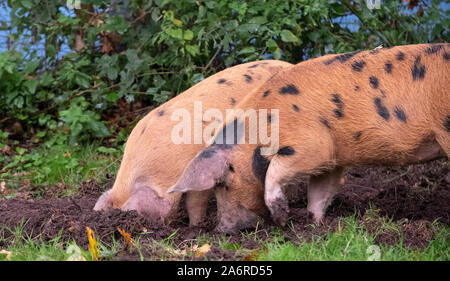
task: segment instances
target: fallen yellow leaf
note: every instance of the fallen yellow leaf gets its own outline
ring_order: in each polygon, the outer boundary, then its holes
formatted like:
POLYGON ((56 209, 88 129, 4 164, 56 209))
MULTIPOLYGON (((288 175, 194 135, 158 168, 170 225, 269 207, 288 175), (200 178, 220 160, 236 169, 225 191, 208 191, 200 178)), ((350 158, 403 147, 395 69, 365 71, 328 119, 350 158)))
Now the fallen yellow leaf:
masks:
POLYGON ((89 246, 89 250, 91 253, 92 259, 97 261, 99 257, 99 251, 98 244, 95 238, 95 234, 92 229, 87 226, 86 225, 87 235, 88 233, 89 246))
POLYGON ((197 258, 202 256, 209 252, 211 248, 209 244, 204 244, 204 245, 197 249, 197 250, 194 255, 197 258))
POLYGON ((122 236, 123 236, 127 246, 129 247, 133 245, 134 245, 133 240, 131 238, 131 234, 119 228, 117 228, 117 229, 122 236))
POLYGON ((1 249, 0 254, 4 254, 6 255, 6 259, 9 260, 10 260, 12 253, 12 252, 4 250, 2 250, 1 249))

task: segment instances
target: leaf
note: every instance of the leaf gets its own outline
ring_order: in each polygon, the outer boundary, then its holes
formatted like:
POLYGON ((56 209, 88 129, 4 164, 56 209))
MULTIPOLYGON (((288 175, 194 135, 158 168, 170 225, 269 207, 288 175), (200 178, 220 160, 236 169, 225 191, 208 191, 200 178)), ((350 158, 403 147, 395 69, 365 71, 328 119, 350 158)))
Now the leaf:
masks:
POLYGON ((112 148, 103 147, 105 146, 101 146, 97 149, 99 152, 106 153, 114 153, 118 152, 118 150, 114 148, 110 147, 112 148))
POLYGON ((128 248, 129 247, 134 246, 134 243, 132 239, 131 238, 131 234, 119 228, 116 229, 119 231, 119 232, 123 237, 128 248))
POLYGON ((200 52, 199 46, 195 45, 186 45, 186 48, 187 52, 193 56, 197 56, 200 52))
POLYGON ((95 238, 95 234, 92 229, 87 226, 86 227, 89 243, 89 250, 91 253, 92 259, 96 261, 99 259, 99 251, 98 244, 95 238))
POLYGON ((291 43, 294 42, 298 42, 300 41, 291 31, 287 30, 282 30, 280 36, 281 34, 281 39, 283 42, 287 42, 291 43))
POLYGON ((204 255, 210 251, 211 247, 209 244, 204 244, 204 245, 197 249, 197 250, 194 255, 197 259, 198 258, 204 255))
POLYGON ((36 91, 36 89, 38 85, 38 81, 34 79, 31 79, 26 81, 25 80, 24 85, 31 94, 34 94, 36 91))
POLYGON ((167 34, 172 37, 178 39, 183 39, 182 29, 178 29, 180 28, 176 29, 168 29, 166 30, 166 34, 167 34))
POLYGON ((240 55, 245 54, 251 54, 255 53, 255 48, 253 47, 245 47, 247 48, 242 48, 244 49, 240 50, 238 54, 240 55))
POLYGON ((1 249, 0 254, 2 254, 6 255, 6 259, 9 260, 10 260, 12 253, 12 252, 6 250, 2 250, 1 249))
POLYGON ((185 41, 186 40, 189 41, 193 39, 194 37, 194 33, 190 30, 185 30, 184 33, 183 37, 185 41))
POLYGON ((245 259, 243 260, 248 261, 257 261, 257 260, 261 253, 267 253, 268 250, 267 249, 263 250, 261 250, 258 248, 254 250, 251 253, 243 258, 245 259))
POLYGON ((269 39, 266 43, 266 47, 268 48, 270 52, 273 52, 277 50, 278 48, 278 46, 275 40, 271 39, 269 39))
POLYGON ((182 25, 182 21, 178 19, 175 19, 175 17, 172 21, 176 26, 181 27, 182 25))

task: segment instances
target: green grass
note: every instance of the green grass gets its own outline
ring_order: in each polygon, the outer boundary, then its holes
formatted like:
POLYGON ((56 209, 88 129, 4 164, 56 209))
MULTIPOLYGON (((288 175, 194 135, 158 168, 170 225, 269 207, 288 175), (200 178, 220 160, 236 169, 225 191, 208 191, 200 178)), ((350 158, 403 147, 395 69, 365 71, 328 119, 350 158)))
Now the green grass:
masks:
POLYGON ((334 232, 329 232, 325 236, 313 238, 310 242, 303 241, 299 245, 295 245, 291 242, 285 242, 282 237, 274 237, 272 242, 264 244, 267 251, 262 252, 258 259, 264 261, 304 261, 308 260, 321 261, 329 260, 350 261, 382 260, 389 261, 416 260, 450 260, 450 244, 448 240, 450 236, 450 228, 446 226, 440 226, 438 233, 425 249, 420 250, 404 247, 401 240, 396 244, 391 246, 381 245, 376 245, 374 242, 375 237, 364 230, 363 226, 353 217, 347 217, 340 220, 338 231, 334 232))
POLYGON ((81 260, 92 260, 89 252, 84 250, 77 246, 75 242, 70 243, 61 241, 61 231, 55 238, 48 242, 44 242, 39 239, 39 237, 30 237, 33 235, 24 235, 23 230, 24 222, 21 222, 16 228, 12 229, 6 228, 2 228, 0 234, 0 241, 5 242, 9 242, 12 246, 9 247, 7 251, 11 253, 10 258, 5 254, 0 254, 0 261, 58 261, 81 260), (12 239, 12 241, 5 241, 4 236, 6 231, 10 232, 14 235, 8 239, 12 239))
POLYGON ((58 195, 65 196, 76 193, 81 182, 86 180, 91 179, 101 184, 107 180, 105 174, 115 174, 119 166, 122 153, 121 149, 109 148, 103 147, 98 143, 94 143, 82 145, 69 145, 65 144, 56 137, 50 142, 48 142, 35 148, 23 148, 19 146, 13 146, 11 155, 4 155, 0 153, 0 167, 2 167, 0 175, 0 182, 5 182, 5 189, 10 189, 11 193, 7 194, 6 198, 14 197, 15 192, 22 187, 29 188, 32 193, 33 197, 39 197, 52 187, 57 187, 65 191, 58 195))

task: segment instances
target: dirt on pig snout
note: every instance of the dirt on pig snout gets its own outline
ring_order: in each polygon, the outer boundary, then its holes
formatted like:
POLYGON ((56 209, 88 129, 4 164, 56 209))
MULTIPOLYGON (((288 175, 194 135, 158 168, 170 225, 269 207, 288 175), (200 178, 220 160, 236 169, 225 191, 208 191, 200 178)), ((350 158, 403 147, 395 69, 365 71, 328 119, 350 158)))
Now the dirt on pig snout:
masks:
MULTIPOLYGON (((397 243, 401 236, 405 246, 424 248, 436 232, 432 223, 436 220, 450 226, 450 162, 446 160, 438 160, 428 163, 399 168, 374 167, 370 168, 352 168, 347 171, 344 186, 328 209, 324 224, 311 229, 312 219, 306 210, 306 183, 287 187, 285 192, 290 202, 290 226, 283 229, 284 235, 290 240, 306 239, 335 230, 340 217, 356 214, 358 220, 369 233, 377 233, 375 242, 390 245, 397 243), (374 219, 367 209, 378 210, 376 216, 398 222, 400 232, 379 231, 381 226, 380 219, 374 219), (296 235, 291 234, 294 227, 296 235)), ((150 222, 133 211, 124 212, 117 210, 106 212, 91 211, 101 193, 113 183, 103 187, 89 181, 81 184, 79 193, 74 196, 62 198, 32 199, 0 199, 0 248, 7 248, 13 241, 13 230, 23 221, 23 234, 46 241, 53 240, 61 230, 61 240, 66 241, 74 241, 80 246, 87 249, 88 241, 86 226, 90 227, 95 233, 97 239, 107 244, 111 244, 113 238, 117 241, 122 241, 118 228, 125 230, 133 236, 144 233, 140 241, 163 240, 170 236, 174 245, 180 245, 198 237, 199 233, 211 236, 222 236, 213 230, 217 222, 215 202, 213 198, 209 204, 207 220, 201 227, 189 227, 185 207, 180 208, 178 220, 167 226, 150 222)), ((206 256, 208 259, 231 260, 243 258, 235 256, 233 251, 224 250, 214 246, 206 256)), ((244 235, 237 234, 229 236, 230 241, 249 249, 255 249, 261 247, 256 241, 244 235)), ((260 231, 255 234, 259 239, 266 240, 271 238, 269 232, 276 227, 272 222, 267 222, 262 226, 258 226, 260 231)), ((148 249, 142 253, 146 259, 160 259, 161 251, 148 249)), ((139 254, 123 251, 119 259, 139 259, 139 254)))

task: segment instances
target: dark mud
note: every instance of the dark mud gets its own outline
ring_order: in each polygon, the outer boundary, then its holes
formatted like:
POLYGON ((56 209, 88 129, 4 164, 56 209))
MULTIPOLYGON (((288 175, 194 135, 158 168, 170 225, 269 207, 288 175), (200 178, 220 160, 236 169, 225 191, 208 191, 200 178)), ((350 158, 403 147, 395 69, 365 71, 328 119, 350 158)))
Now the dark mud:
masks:
MULTIPOLYGON (((306 212, 306 183, 287 187, 285 193, 289 199, 290 209, 289 226, 283 229, 285 239, 296 243, 337 229, 339 217, 356 214, 357 218, 365 229, 376 236, 375 242, 392 246, 402 239, 405 246, 424 248, 436 233, 434 220, 450 226, 450 161, 440 160, 407 168, 352 168, 347 172, 342 190, 328 209, 324 224, 317 227, 312 227, 312 216, 306 212), (399 226, 397 230, 381 229, 383 220, 391 220, 399 226), (378 210, 375 215, 365 211, 370 208, 378 210)), ((124 212, 116 210, 108 212, 93 212, 92 209, 101 192, 111 187, 112 181, 105 188, 90 182, 84 182, 77 195, 60 199, 17 199, 0 200, 0 248, 6 248, 13 240, 13 235, 10 230, 14 230, 19 223, 24 220, 23 234, 46 241, 53 239, 62 231, 62 241, 74 241, 80 246, 87 249, 88 241, 86 230, 87 226, 94 230, 97 239, 110 246, 113 238, 117 241, 123 240, 117 229, 121 228, 133 236, 140 234, 140 243, 150 243, 154 240, 169 240, 175 248, 182 248, 202 234, 219 237, 223 234, 213 231, 216 224, 216 212, 214 199, 210 202, 208 219, 202 227, 189 227, 185 208, 180 209, 178 219, 169 226, 165 226, 149 222, 134 211, 124 212)), ((263 225, 258 225, 258 231, 247 235, 239 234, 228 236, 228 242, 256 252, 261 250, 256 238, 260 240, 271 240, 270 232, 276 227, 270 220, 263 225)), ((251 259, 252 254, 244 256, 236 255, 236 251, 222 249, 213 244, 211 249, 203 258, 215 260, 251 259)), ((167 249, 159 247, 143 247, 141 254, 147 259, 156 260, 168 258, 167 249)), ((135 260, 140 258, 139 252, 126 250, 126 244, 122 243, 117 255, 111 258, 122 260, 135 260)), ((180 258, 196 259, 192 256, 180 255, 180 258)))

